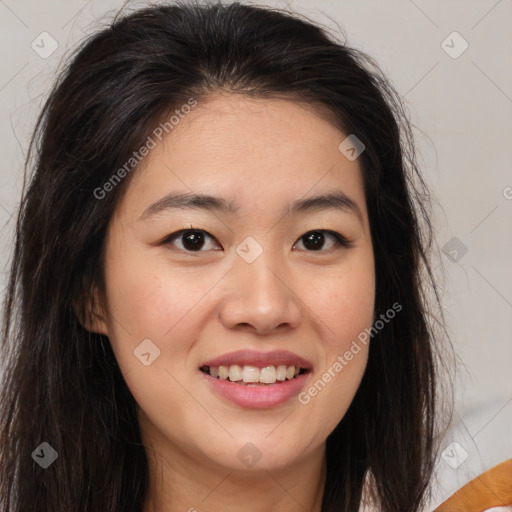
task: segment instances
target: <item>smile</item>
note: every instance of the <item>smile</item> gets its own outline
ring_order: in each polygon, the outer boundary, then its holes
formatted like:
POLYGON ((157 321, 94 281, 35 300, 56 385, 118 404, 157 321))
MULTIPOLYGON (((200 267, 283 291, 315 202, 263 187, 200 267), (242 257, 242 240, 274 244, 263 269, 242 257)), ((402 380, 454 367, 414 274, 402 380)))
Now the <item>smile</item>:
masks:
POLYGON ((291 365, 270 365, 260 368, 253 365, 240 365, 235 364, 228 366, 204 366, 199 369, 215 378, 232 382, 242 385, 270 385, 283 382, 287 380, 291 380, 307 371, 303 368, 298 367, 291 365))

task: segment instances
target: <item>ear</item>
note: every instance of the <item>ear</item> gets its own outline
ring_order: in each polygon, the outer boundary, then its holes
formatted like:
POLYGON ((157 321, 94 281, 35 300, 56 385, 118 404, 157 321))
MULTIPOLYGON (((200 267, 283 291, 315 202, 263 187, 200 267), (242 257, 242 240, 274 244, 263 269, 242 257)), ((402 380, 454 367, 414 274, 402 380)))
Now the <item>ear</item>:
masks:
POLYGON ((89 294, 77 298, 73 303, 73 310, 83 328, 91 332, 108 336, 107 317, 100 299, 98 288, 95 285, 89 294))

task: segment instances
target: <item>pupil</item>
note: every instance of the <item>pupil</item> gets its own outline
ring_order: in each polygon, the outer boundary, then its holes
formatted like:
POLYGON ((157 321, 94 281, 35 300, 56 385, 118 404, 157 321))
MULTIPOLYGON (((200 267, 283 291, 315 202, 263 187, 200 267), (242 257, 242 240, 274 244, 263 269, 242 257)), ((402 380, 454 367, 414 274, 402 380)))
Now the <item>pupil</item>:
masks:
POLYGON ((324 240, 324 236, 323 233, 317 232, 311 232, 310 234, 306 235, 305 234, 306 239, 305 244, 304 242, 305 247, 313 250, 320 250, 323 245, 324 240))
POLYGON ((189 231, 183 234, 184 237, 183 244, 186 249, 194 251, 200 249, 204 243, 204 236, 201 232, 195 231, 189 231))

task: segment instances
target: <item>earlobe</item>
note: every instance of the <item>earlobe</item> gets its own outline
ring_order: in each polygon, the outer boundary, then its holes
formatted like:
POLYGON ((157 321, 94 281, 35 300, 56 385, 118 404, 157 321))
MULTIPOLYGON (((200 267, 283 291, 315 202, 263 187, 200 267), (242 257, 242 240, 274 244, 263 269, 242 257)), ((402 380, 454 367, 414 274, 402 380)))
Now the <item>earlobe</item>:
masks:
POLYGON ((108 336, 108 331, 106 323, 105 318, 93 311, 88 317, 86 322, 82 323, 82 326, 87 330, 94 333, 101 334, 108 336))
POLYGON ((108 331, 106 317, 99 300, 97 287, 87 296, 73 302, 73 310, 79 322, 84 329, 93 333, 102 334, 108 337, 108 331))

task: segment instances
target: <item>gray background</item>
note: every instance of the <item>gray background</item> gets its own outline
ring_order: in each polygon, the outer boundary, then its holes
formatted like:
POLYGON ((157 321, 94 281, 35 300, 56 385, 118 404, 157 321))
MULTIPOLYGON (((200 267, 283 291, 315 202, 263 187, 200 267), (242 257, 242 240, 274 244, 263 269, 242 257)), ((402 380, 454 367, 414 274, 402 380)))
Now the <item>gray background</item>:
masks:
MULTIPOLYGON (((510 65, 512 52, 512 2, 507 0, 455 1, 397 0, 391 1, 304 0, 292 2, 262 1, 265 5, 291 8, 330 27, 336 34, 342 28, 348 37, 348 43, 374 56, 406 101, 411 121, 416 127, 417 144, 425 177, 436 197, 435 219, 437 240, 440 251, 437 272, 446 274, 443 297, 444 309, 459 362, 454 423, 443 441, 443 454, 438 464, 437 502, 483 471, 512 456, 512 351, 511 338, 512 322, 511 237, 512 185, 510 158, 512 139, 512 73, 510 65), (441 251, 458 250, 455 261, 441 251), (463 47, 465 40, 469 46, 466 51, 454 58, 463 47), (449 36, 456 30, 463 39, 449 36)), ((1 53, 0 98, 1 147, 0 190, 0 287, 5 285, 8 260, 12 249, 14 213, 21 191, 23 162, 35 118, 54 80, 56 71, 81 38, 105 25, 124 2, 112 0, 36 1, 0 0, 1 53), (50 56, 40 54, 51 49, 51 40, 41 32, 49 33, 59 46, 50 56), (30 45, 39 44, 39 55, 30 45)), ((143 2, 128 2, 129 8, 147 4, 143 2)))

